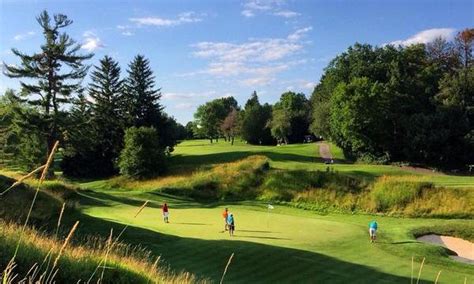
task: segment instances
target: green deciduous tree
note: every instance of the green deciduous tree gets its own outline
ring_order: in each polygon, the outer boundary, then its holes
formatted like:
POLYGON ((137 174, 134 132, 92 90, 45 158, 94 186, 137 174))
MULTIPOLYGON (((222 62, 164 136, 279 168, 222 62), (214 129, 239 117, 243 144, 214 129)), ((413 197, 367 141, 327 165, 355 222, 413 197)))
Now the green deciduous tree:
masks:
POLYGON ((259 145, 271 145, 276 143, 271 134, 269 122, 272 116, 272 109, 271 105, 266 104, 262 105, 260 104, 257 93, 254 91, 249 99, 246 103, 241 115, 241 124, 240 129, 242 138, 250 144, 259 145))
POLYGON ((293 92, 287 92, 282 94, 279 101, 273 107, 273 118, 271 122, 272 133, 278 133, 278 136, 273 136, 278 139, 282 139, 286 143, 300 143, 304 141, 304 137, 308 134, 308 129, 310 121, 310 105, 304 94, 301 93, 297 94, 293 92), (288 121, 284 121, 285 118, 288 121))

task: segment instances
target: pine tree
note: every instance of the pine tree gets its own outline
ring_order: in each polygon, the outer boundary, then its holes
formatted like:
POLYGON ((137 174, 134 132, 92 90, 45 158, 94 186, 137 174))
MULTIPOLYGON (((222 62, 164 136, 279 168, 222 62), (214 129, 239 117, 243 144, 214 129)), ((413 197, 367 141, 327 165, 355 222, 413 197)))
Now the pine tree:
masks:
POLYGON ((120 68, 118 62, 115 62, 110 56, 105 56, 100 62, 100 66, 95 66, 95 70, 92 73, 91 78, 92 82, 89 86, 89 95, 92 99, 91 103, 92 119, 92 125, 96 134, 97 153, 100 153, 100 158, 104 160, 104 164, 108 165, 109 172, 113 172, 114 164, 118 158, 123 145, 124 125, 124 92, 123 80, 120 79, 120 68))
POLYGON ((128 120, 129 126, 137 126, 135 127, 146 126, 148 127, 153 126, 159 128, 161 121, 163 108, 158 102, 161 97, 160 89, 155 89, 155 78, 149 64, 149 60, 141 55, 137 55, 129 65, 128 76, 125 83, 126 87, 126 106, 128 114, 128 120))
POLYGON ((27 78, 29 81, 21 81, 22 90, 22 94, 27 97, 27 102, 31 105, 39 107, 42 116, 37 127, 42 129, 46 141, 48 152, 49 153, 55 141, 61 138, 60 131, 62 116, 60 112, 61 105, 70 103, 74 93, 81 89, 80 83, 87 73, 88 67, 82 62, 91 58, 94 54, 88 54, 82 55, 78 54, 80 46, 65 33, 60 30, 72 24, 72 20, 68 19, 67 15, 59 14, 54 15, 52 20, 47 11, 43 11, 37 20, 43 31, 45 42, 41 47, 40 51, 31 55, 25 54, 14 48, 12 50, 13 54, 19 57, 21 61, 19 66, 5 64, 5 75, 11 78, 27 78))

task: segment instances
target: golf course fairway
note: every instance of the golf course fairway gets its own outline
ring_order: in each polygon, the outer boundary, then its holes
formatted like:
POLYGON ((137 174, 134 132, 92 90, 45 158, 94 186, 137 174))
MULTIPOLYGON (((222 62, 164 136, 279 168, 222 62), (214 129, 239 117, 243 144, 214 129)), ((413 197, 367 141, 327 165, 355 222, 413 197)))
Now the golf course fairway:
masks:
POLYGON ((161 257, 160 261, 176 271, 185 270, 213 282, 219 282, 230 256, 235 253, 225 276, 225 283, 266 283, 277 282, 294 283, 298 282, 329 283, 409 283, 417 280, 422 259, 426 258, 421 270, 420 283, 434 282, 440 270, 439 283, 473 283, 473 270, 471 265, 456 262, 448 258, 441 247, 418 242, 409 231, 417 227, 453 224, 469 225, 470 220, 452 220, 397 218, 362 215, 348 215, 338 214, 320 215, 315 212, 275 205, 269 210, 266 203, 246 202, 222 204, 203 204, 150 191, 146 192, 104 189, 100 181, 82 184, 81 196, 82 211, 88 219, 81 229, 91 233, 108 231, 112 225, 118 228, 129 225, 122 237, 124 241, 134 244, 139 244, 161 257), (235 236, 231 237, 225 231, 221 214, 224 207, 228 207, 235 217, 236 229, 235 236), (368 237, 368 223, 375 218, 379 224, 379 234, 377 243, 371 244, 368 237), (165 224, 162 219, 160 207, 165 201, 170 206, 170 224, 165 224), (148 199, 147 207, 135 217, 139 207, 148 199))

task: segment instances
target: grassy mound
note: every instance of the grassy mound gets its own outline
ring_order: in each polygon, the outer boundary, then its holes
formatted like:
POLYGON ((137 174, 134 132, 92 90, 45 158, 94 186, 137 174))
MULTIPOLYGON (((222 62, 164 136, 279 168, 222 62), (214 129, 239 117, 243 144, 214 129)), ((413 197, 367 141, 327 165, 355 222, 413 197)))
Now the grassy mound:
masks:
POLYGON ((425 179, 414 176, 384 176, 369 184, 363 179, 359 179, 335 172, 329 171, 317 171, 313 172, 303 171, 273 171, 267 175, 262 187, 263 192, 258 199, 287 204, 301 208, 326 212, 351 212, 382 213, 397 216, 422 217, 465 218, 474 218, 474 192, 468 189, 436 187, 425 179))
MULTIPOLYGON (((24 184, 20 184, 0 197, 0 219, 18 222, 24 222, 35 193, 35 190, 29 186, 24 184)), ((44 220, 48 220, 54 218, 59 214, 62 204, 62 200, 53 197, 45 191, 40 191, 37 198, 34 208, 30 217, 33 224, 41 224, 44 220)), ((0 190, 3 191, 12 185, 16 180, 0 175, 0 190)))
POLYGON ((373 180, 358 176, 336 171, 329 167, 324 170, 309 171, 305 170, 293 170, 269 168, 269 159, 261 155, 255 155, 233 162, 220 164, 209 169, 201 169, 191 174, 175 175, 143 181, 128 180, 122 177, 104 181, 104 186, 113 189, 141 190, 145 192, 154 191, 191 198, 200 201, 208 201, 257 200, 282 204, 321 212, 362 213, 378 213, 396 216, 422 217, 461 218, 474 218, 474 191, 468 188, 457 188, 437 187, 424 176, 383 176, 373 180))
POLYGON ((252 156, 236 162, 219 165, 207 171, 196 172, 188 178, 178 182, 171 186, 162 188, 162 192, 175 195, 190 197, 199 200, 236 200, 253 199, 257 197, 258 193, 256 190, 263 180, 264 174, 269 168, 269 162, 265 156, 252 156))
MULTIPOLYGON (((101 240, 80 245, 69 245, 65 250, 61 249, 65 242, 47 234, 43 234, 33 229, 26 229, 23 233, 15 261, 16 265, 8 278, 19 280, 25 277, 30 283, 49 276, 51 281, 62 283, 74 283, 78 281, 84 282, 90 280, 94 283, 98 282, 107 283, 192 283, 196 280, 192 275, 184 273, 180 274, 172 274, 166 269, 162 269, 157 260, 152 258, 150 254, 142 249, 124 244, 117 244, 109 250, 107 246, 107 240, 101 240), (59 257, 58 265, 53 270, 53 263, 59 257), (98 268, 103 266, 106 258, 106 269, 98 268)), ((0 221, 0 267, 6 267, 14 254, 22 228, 16 224, 0 221)))

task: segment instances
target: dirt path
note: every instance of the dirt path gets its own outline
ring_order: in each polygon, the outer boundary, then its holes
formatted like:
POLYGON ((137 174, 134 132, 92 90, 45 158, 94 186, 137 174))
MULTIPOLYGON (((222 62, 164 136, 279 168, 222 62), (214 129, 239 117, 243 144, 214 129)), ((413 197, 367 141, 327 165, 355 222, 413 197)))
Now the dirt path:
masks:
POLYGON ((323 143, 319 143, 319 153, 321 158, 325 160, 332 160, 333 158, 331 153, 329 144, 322 142, 323 143))
POLYGON ((457 253, 457 256, 451 256, 456 260, 469 263, 474 265, 474 244, 468 241, 458 238, 447 236, 441 236, 433 234, 422 236, 416 239, 423 242, 438 244, 443 246, 457 253))

